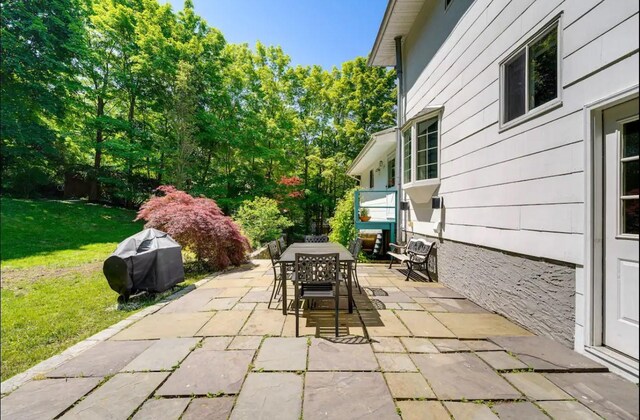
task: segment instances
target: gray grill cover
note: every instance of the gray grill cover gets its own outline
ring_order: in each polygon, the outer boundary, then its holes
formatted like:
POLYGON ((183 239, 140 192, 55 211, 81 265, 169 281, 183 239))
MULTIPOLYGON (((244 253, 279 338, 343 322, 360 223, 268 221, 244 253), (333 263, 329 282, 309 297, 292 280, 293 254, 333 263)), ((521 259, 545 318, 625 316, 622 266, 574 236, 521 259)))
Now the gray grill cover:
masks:
POLYGON ((184 271, 181 252, 181 246, 167 234, 156 229, 150 228, 134 235, 121 242, 113 254, 104 262, 103 271, 111 288, 122 296, 127 297, 139 291, 162 292, 170 288, 184 280, 184 271))

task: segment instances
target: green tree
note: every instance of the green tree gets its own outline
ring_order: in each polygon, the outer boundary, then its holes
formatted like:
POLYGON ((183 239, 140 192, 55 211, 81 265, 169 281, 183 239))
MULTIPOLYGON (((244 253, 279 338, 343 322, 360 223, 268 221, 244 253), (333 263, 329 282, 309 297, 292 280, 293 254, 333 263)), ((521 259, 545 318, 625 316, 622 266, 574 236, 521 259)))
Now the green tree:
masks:
POLYGON ((54 182, 64 160, 64 141, 59 132, 59 126, 70 105, 71 95, 77 88, 74 78, 74 63, 84 52, 84 41, 83 10, 78 0, 37 0, 31 1, 9 0, 0 5, 2 24, 0 31, 0 53, 1 59, 0 82, 0 94, 2 101, 0 117, 1 146, 0 151, 0 165, 2 169, 3 187, 28 195, 36 185, 54 182))
POLYGON ((354 219, 354 195, 355 189, 351 189, 346 191, 343 197, 339 199, 333 217, 328 221, 331 228, 331 232, 329 236, 330 241, 339 243, 345 246, 347 246, 349 242, 355 238, 356 234, 354 219))
POLYGON ((293 225, 291 221, 281 214, 276 200, 264 197, 257 197, 250 201, 245 201, 240 207, 236 213, 234 219, 242 228, 245 235, 250 239, 251 245, 255 248, 266 242, 274 240, 282 235, 283 230, 293 225))

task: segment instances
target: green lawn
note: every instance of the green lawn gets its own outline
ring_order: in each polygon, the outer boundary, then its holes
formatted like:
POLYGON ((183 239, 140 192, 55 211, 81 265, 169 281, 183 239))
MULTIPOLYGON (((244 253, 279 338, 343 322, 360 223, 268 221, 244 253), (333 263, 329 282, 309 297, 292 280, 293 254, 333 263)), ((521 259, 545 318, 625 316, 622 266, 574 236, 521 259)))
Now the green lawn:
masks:
MULTIPOLYGON (((140 308, 153 302, 146 300, 125 310, 117 308, 117 294, 110 289, 102 273, 102 263, 121 240, 142 229, 142 223, 134 222, 135 212, 77 201, 22 200, 1 198, 1 266, 2 270, 1 311, 2 356, 1 379, 5 380, 14 375, 127 317, 140 308)), ((188 276, 186 284, 201 278, 201 274, 188 276)))

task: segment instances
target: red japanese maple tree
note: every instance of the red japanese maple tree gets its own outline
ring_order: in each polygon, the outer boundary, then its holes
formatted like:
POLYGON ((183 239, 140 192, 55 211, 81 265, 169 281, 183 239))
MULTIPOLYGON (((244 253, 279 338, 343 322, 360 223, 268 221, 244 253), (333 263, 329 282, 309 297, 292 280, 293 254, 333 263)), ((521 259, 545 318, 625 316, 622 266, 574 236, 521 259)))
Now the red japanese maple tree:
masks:
POLYGON ((225 216, 214 200, 206 198, 195 198, 183 191, 178 190, 172 186, 159 186, 156 191, 162 194, 151 198, 140 207, 136 220, 146 220, 145 227, 156 228, 169 234, 184 247, 192 251, 198 260, 215 270, 220 270, 232 265, 239 265, 246 260, 246 255, 250 248, 248 240, 242 235, 240 229, 230 217, 225 216))

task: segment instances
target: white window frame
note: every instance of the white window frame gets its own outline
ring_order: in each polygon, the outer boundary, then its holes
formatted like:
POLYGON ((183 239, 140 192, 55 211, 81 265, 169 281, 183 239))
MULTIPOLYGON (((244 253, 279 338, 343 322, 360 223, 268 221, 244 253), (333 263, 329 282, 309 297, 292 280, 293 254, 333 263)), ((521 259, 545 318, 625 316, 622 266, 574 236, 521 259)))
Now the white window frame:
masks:
POLYGON ((635 121, 638 121, 638 116, 634 116, 618 121, 617 157, 617 166, 616 170, 617 174, 616 187, 617 203, 616 207, 617 215, 617 230, 616 239, 627 239, 638 240, 640 236, 639 234, 624 233, 624 209, 622 202, 627 199, 638 199, 638 195, 623 195, 622 192, 624 183, 623 162, 629 162, 638 160, 637 156, 623 158, 623 130, 624 124, 635 121))
POLYGON ((556 108, 562 106, 562 32, 562 13, 553 19, 504 58, 499 64, 499 123, 500 131, 513 127, 531 119, 541 114, 556 108), (557 91, 556 98, 546 103, 530 110, 529 99, 529 47, 536 42, 548 34, 552 30, 555 25, 557 33, 557 91), (506 104, 505 65, 522 52, 525 51, 525 114, 506 122, 506 104))
MULTIPOLYGON (((404 157, 404 133, 409 129, 411 133, 411 181, 406 183, 405 176, 405 169, 403 166, 402 179, 402 184, 404 189, 410 189, 415 187, 439 185, 441 173, 441 158, 442 110, 437 110, 412 121, 403 128, 402 156, 404 157), (417 179, 417 125, 433 118, 437 118, 438 123, 437 142, 437 177, 420 180, 417 179)), ((404 166, 404 158, 403 163, 404 166)))

